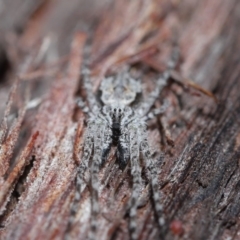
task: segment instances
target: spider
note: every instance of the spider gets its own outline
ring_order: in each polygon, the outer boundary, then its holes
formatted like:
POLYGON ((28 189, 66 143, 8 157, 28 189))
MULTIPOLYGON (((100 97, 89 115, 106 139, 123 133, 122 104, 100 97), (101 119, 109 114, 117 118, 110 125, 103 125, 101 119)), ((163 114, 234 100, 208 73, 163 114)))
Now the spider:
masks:
MULTIPOLYGON (((99 212, 98 194, 99 184, 98 175, 99 171, 104 165, 108 156, 112 146, 116 146, 116 150, 117 162, 122 170, 130 161, 131 173, 133 181, 132 192, 130 199, 130 205, 129 216, 130 220, 129 227, 130 236, 132 240, 138 239, 137 229, 137 222, 136 218, 137 214, 138 199, 140 194, 141 178, 141 168, 139 159, 142 154, 145 166, 147 170, 153 194, 153 198, 159 226, 162 228, 166 225, 158 187, 158 176, 147 138, 147 129, 146 122, 159 114, 164 112, 168 105, 164 103, 160 109, 151 110, 156 100, 159 96, 163 88, 167 85, 167 81, 170 76, 170 72, 176 67, 179 53, 177 48, 174 48, 171 59, 167 64, 167 68, 156 81, 156 88, 141 102, 137 102, 138 96, 142 94, 142 90, 141 83, 135 79, 131 77, 128 70, 124 70, 113 76, 107 77, 102 80, 99 90, 100 92, 100 101, 93 93, 90 80, 90 72, 86 67, 82 71, 82 75, 85 89, 87 94, 88 106, 80 99, 78 105, 82 108, 83 112, 88 113, 89 117, 87 127, 84 138, 82 159, 77 171, 76 184, 76 190, 71 211, 71 216, 75 215, 77 211, 77 204, 80 200, 82 188, 85 182, 85 173, 90 167, 91 203, 91 216, 90 229, 88 238, 91 240, 96 239, 97 223, 97 216, 99 212)), ((69 224, 73 221, 72 217, 69 224)))

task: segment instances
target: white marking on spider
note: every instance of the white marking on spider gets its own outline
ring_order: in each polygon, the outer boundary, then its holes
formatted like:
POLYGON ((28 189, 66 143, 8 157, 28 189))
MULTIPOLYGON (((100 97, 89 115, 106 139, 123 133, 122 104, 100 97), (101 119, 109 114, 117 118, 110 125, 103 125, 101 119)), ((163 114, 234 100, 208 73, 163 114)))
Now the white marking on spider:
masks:
POLYGON ((77 103, 85 113, 89 114, 88 124, 84 138, 83 151, 82 160, 78 168, 76 183, 76 191, 71 211, 71 216, 69 222, 71 226, 78 208, 78 205, 85 182, 85 173, 87 170, 90 162, 90 180, 92 192, 91 201, 91 222, 89 239, 96 239, 97 223, 97 216, 99 212, 99 206, 98 197, 99 185, 98 174, 100 169, 104 164, 113 145, 117 147, 117 161, 121 169, 125 168, 130 160, 131 174, 133 178, 133 182, 132 193, 130 201, 130 222, 129 227, 131 239, 134 240, 138 238, 137 230, 137 207, 141 184, 141 167, 139 161, 140 153, 143 155, 144 163, 146 167, 153 193, 153 199, 158 218, 158 223, 162 229, 166 223, 162 205, 160 199, 160 195, 158 183, 158 173, 150 149, 147 138, 147 132, 146 121, 165 111, 168 106, 165 102, 160 109, 151 110, 156 100, 167 83, 170 73, 175 67, 178 60, 178 49, 174 49, 171 60, 167 63, 167 68, 156 82, 156 88, 145 99, 134 106, 138 96, 142 94, 142 90, 140 82, 130 76, 129 72, 125 70, 114 76, 104 78, 99 89, 101 96, 100 103, 93 93, 90 78, 90 72, 87 68, 83 68, 82 75, 87 96, 88 106, 80 98, 77 103), (94 158, 90 161, 91 155, 94 158))

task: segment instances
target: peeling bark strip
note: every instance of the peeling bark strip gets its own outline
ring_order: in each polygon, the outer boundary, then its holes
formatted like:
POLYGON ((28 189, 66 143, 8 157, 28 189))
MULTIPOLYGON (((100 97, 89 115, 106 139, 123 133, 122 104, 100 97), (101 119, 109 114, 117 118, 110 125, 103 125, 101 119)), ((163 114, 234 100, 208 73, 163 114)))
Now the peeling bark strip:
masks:
POLYGON ((31 152, 35 142, 39 133, 37 131, 30 139, 29 143, 28 143, 17 161, 17 163, 8 175, 3 177, 3 180, 0 187, 1 187, 0 199, 1 213, 3 213, 5 207, 9 200, 10 195, 14 188, 14 187, 22 173, 24 169, 29 163, 30 156, 29 156, 31 152))
MULTIPOLYGON (((169 108, 162 118, 149 124, 149 136, 153 150, 165 152, 164 164, 158 166, 159 178, 159 192, 162 196, 162 203, 168 222, 168 229, 164 239, 240 239, 240 170, 239 166, 240 152, 240 71, 239 51, 240 2, 236 0, 186 0, 180 1, 148 0, 132 1, 124 0, 106 1, 105 8, 102 2, 77 0, 37 1, 28 5, 19 0, 15 3, 25 7, 16 16, 12 14, 11 0, 6 6, 0 22, 0 48, 4 50, 11 66, 10 73, 4 82, 0 81, 0 112, 2 121, 0 127, 0 207, 1 211, 0 224, 0 239, 63 239, 69 216, 70 205, 75 188, 74 183, 77 165, 81 160, 81 146, 84 129, 83 114, 76 106, 75 101, 77 96, 85 97, 79 77, 86 34, 93 33, 91 60, 95 80, 93 83, 96 90, 104 74, 113 72, 126 63, 134 63, 133 73, 142 79, 146 93, 155 87, 156 71, 163 71, 171 50, 171 43, 177 40, 181 50, 182 60, 179 66, 179 73, 172 72, 172 76, 178 81, 166 88, 156 104, 159 108, 163 99, 169 100, 169 108), (31 100, 41 99, 40 104, 36 109, 28 109, 28 104, 22 103, 27 96, 21 96, 23 81, 17 87, 13 81, 16 75, 28 79, 27 83, 31 90, 31 100), (161 126, 166 127, 175 147, 169 146, 161 135, 161 126), (217 105, 211 97, 203 96, 204 89, 213 92, 219 101, 217 105), (7 106, 2 104, 6 101, 10 86, 12 86, 7 106), (10 120, 17 109, 18 113, 15 121, 10 120), (187 78, 195 83, 189 82, 180 83, 187 78), (31 80, 31 73, 39 73, 31 80), (196 84, 200 86, 197 91, 196 84)), ((129 211, 127 203, 131 195, 132 185, 129 168, 122 173, 115 162, 114 150, 99 175, 100 183, 99 192, 101 214, 98 217, 98 240, 115 239, 129 239, 129 211)), ((139 200, 137 213, 138 223, 137 230, 141 240, 156 239, 159 233, 149 191, 148 183, 146 181, 139 200)), ((87 239, 90 223, 90 200, 89 187, 85 188, 70 234, 73 239, 87 239)))

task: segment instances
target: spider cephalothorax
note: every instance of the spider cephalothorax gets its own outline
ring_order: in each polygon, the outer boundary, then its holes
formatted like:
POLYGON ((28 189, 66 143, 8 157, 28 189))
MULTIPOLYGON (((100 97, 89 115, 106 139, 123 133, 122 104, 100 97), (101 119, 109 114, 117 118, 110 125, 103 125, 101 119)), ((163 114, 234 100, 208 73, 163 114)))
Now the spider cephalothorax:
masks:
POLYGON ((137 94, 141 92, 142 91, 140 82, 132 78, 129 74, 129 73, 125 70, 119 73, 115 76, 109 77, 104 79, 101 84, 100 88, 101 92, 101 98, 102 102, 106 105, 116 104, 118 103, 124 107, 125 106, 129 105, 133 102, 135 101, 137 94))
POLYGON ((105 138, 109 139, 102 152, 102 165, 104 164, 112 145, 117 146, 117 153, 116 151, 117 161, 121 169, 125 167, 128 162, 130 154, 129 145, 129 137, 125 132, 129 125, 136 117, 134 110, 130 106, 136 99, 137 94, 141 93, 142 90, 140 82, 132 78, 126 70, 114 76, 103 79, 100 88, 100 92, 101 100, 104 106, 100 110, 101 114, 99 115, 106 119, 110 131, 105 133, 105 138))
POLYGON ((158 218, 158 223, 162 229, 165 227, 165 218, 163 214, 163 208, 160 201, 160 195, 158 187, 158 179, 157 172, 147 139, 147 134, 146 121, 163 112, 166 107, 165 104, 162 108, 151 110, 163 87, 166 86, 171 70, 175 67, 178 56, 178 51, 174 49, 171 61, 168 62, 167 70, 159 77, 156 83, 156 88, 141 102, 135 103, 137 99, 137 95, 142 93, 141 83, 130 76, 129 71, 123 70, 116 75, 104 78, 99 88, 100 94, 100 101, 92 92, 90 80, 89 71, 84 68, 83 75, 84 84, 87 94, 87 98, 89 107, 85 106, 84 102, 80 100, 79 104, 83 111, 89 114, 89 119, 84 139, 82 160, 78 168, 76 187, 76 192, 72 209, 72 215, 71 222, 77 210, 77 203, 80 199, 82 189, 85 181, 84 176, 87 169, 90 168, 90 180, 92 192, 91 199, 91 206, 92 210, 91 217, 91 226, 89 238, 96 239, 95 235, 97 228, 97 222, 96 218, 99 211, 98 197, 99 185, 98 174, 100 169, 105 163, 112 146, 116 146, 116 151, 117 161, 121 169, 125 168, 128 163, 130 165, 131 173, 133 179, 132 194, 130 201, 130 213, 129 211, 130 220, 129 227, 131 239, 137 239, 138 237, 136 229, 137 225, 136 217, 137 213, 137 200, 140 194, 141 180, 141 165, 139 160, 141 155, 149 177, 149 181, 152 189, 155 208, 158 218))

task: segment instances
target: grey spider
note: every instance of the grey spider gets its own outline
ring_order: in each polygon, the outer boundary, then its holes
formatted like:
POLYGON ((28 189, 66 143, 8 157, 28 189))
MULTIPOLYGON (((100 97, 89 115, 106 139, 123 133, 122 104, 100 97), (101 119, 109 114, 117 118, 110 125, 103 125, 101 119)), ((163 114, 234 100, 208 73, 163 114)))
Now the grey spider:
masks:
POLYGON ((78 168, 76 180, 76 190, 71 211, 70 226, 77 211, 77 204, 80 200, 82 188, 85 182, 84 176, 86 171, 90 168, 91 198, 91 218, 89 239, 95 239, 97 228, 97 216, 99 212, 98 193, 99 185, 98 174, 100 169, 104 164, 113 145, 115 145, 117 150, 117 161, 121 169, 124 169, 130 160, 131 174, 133 179, 132 194, 130 200, 130 210, 129 215, 130 219, 129 228, 131 240, 138 239, 137 230, 137 219, 136 221, 138 199, 140 192, 141 180, 141 168, 139 160, 141 153, 144 160, 144 164, 147 170, 150 184, 152 188, 154 204, 158 219, 159 226, 164 229, 166 224, 160 197, 158 182, 158 176, 154 161, 151 153, 147 138, 147 130, 146 121, 163 112, 166 108, 166 103, 159 109, 151 110, 156 100, 167 83, 171 70, 175 68, 178 58, 178 49, 174 47, 172 57, 167 64, 167 68, 156 81, 156 88, 141 102, 135 105, 138 96, 142 94, 142 88, 140 82, 132 78, 127 71, 122 71, 116 75, 109 77, 103 79, 99 90, 101 94, 99 102, 93 93, 90 80, 90 73, 88 69, 84 68, 82 74, 88 102, 88 107, 83 101, 79 100, 79 105, 89 116, 86 132, 84 137, 83 152, 81 162, 78 168))

